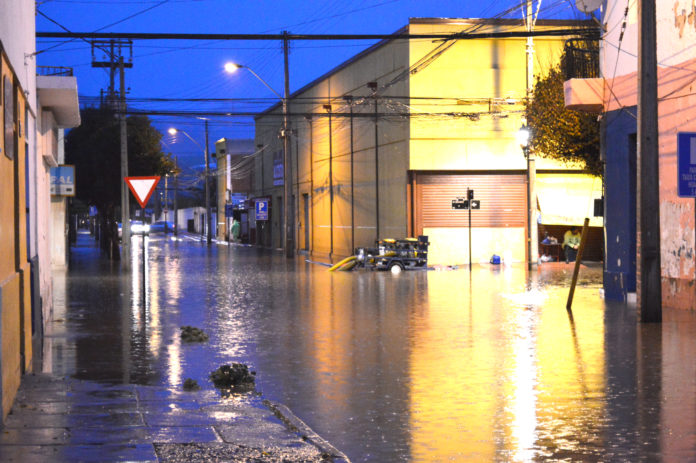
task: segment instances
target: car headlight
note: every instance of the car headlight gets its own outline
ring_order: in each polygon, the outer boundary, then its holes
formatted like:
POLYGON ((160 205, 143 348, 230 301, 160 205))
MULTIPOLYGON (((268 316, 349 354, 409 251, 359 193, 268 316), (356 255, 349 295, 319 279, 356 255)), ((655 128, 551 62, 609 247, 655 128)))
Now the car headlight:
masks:
POLYGON ((147 225, 143 225, 142 228, 144 232, 149 232, 150 230, 150 226, 146 224, 147 225))

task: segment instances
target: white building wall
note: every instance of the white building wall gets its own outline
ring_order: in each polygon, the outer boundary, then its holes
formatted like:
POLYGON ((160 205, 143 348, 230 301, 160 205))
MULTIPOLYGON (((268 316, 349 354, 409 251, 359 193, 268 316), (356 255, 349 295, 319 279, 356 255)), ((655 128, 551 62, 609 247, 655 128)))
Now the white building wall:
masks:
MULTIPOLYGON (((68 228, 67 223, 67 207, 68 201, 66 197, 59 196, 55 196, 51 198, 51 225, 50 229, 51 233, 50 239, 51 245, 51 265, 53 270, 60 268, 65 268, 67 265, 68 228)), ((59 165, 64 164, 64 129, 59 129, 57 133, 57 156, 56 160, 59 165)))
POLYGON ((3 0, 0 4, 0 39, 23 89, 28 92, 27 103, 30 107, 30 112, 36 113, 36 74, 35 43, 35 2, 31 0, 3 0))
POLYGON ((40 126, 37 132, 38 142, 38 148, 35 155, 36 173, 36 182, 37 240, 37 246, 39 262, 39 268, 40 288, 44 321, 50 320, 53 303, 51 243, 52 211, 50 191, 50 165, 57 165, 57 136, 56 121, 51 112, 40 110, 40 126))

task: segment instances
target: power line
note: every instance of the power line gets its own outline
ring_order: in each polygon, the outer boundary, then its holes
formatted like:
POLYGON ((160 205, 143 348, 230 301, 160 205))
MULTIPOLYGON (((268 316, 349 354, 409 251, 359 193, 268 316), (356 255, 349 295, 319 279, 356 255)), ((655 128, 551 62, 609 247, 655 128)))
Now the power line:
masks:
MULTIPOLYGON (((580 27, 577 21, 558 20, 553 22, 560 27, 565 24, 578 26, 574 28, 522 31, 462 33, 446 34, 417 34, 405 33, 383 34, 288 34, 287 37, 282 34, 211 34, 189 33, 145 33, 135 32, 131 33, 81 32, 36 32, 36 38, 95 39, 163 40, 282 40, 286 38, 292 40, 395 40, 402 39, 406 40, 419 39, 448 40, 466 40, 492 38, 547 37, 562 36, 571 36, 594 37, 599 34, 599 27, 580 27)), ((517 24, 517 20, 510 20, 517 24)))

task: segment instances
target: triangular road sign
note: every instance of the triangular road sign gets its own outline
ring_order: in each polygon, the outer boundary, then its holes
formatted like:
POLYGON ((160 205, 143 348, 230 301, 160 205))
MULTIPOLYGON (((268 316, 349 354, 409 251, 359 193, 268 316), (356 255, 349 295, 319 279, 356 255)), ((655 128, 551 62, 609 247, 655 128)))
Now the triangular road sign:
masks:
POLYGON ((150 176, 148 177, 125 177, 124 179, 128 185, 131 191, 143 209, 144 209, 156 187, 160 179, 160 176, 150 176))

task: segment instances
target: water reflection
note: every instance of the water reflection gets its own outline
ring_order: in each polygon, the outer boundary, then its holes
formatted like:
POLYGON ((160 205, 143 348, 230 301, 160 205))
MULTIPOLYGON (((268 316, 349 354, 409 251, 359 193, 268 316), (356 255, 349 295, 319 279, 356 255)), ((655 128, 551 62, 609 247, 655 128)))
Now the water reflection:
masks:
POLYGON ((545 265, 528 278, 525 269, 477 267, 472 271, 405 272, 398 276, 379 272, 327 273, 325 268, 252 248, 220 247, 152 238, 145 243, 148 267, 144 284, 135 266, 131 276, 122 276, 116 268, 85 256, 78 258, 65 285, 65 329, 54 323, 53 371, 88 379, 166 385, 178 390, 186 377, 208 386, 207 374, 224 362, 241 361, 257 370, 257 387, 267 398, 285 403, 303 420, 356 461, 587 461, 694 460, 696 456, 696 317, 683 313, 678 321, 666 315, 663 325, 637 325, 633 312, 622 305, 608 306, 598 298, 601 268, 583 269, 571 314, 564 309, 572 266, 545 265), (210 336, 209 344, 183 346, 178 335, 181 324, 202 327, 210 336))

